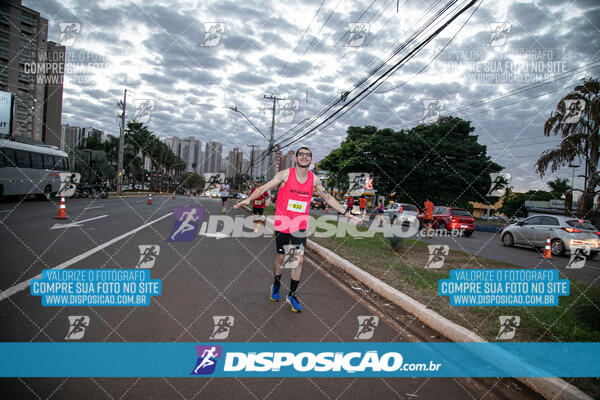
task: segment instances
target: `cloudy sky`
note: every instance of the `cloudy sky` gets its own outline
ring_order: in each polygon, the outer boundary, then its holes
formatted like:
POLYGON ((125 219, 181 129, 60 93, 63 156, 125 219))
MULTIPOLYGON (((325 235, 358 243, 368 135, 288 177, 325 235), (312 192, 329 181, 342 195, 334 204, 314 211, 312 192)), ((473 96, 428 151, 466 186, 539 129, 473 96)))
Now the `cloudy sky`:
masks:
MULTIPOLYGON (((80 126, 92 126, 117 136, 116 103, 127 87, 130 109, 150 99, 155 104, 147 125, 158 136, 194 137, 203 141, 219 140, 227 151, 235 146, 248 153, 248 143, 266 147, 266 140, 239 114, 227 108, 236 105, 268 136, 272 103, 263 99, 266 94, 298 101, 293 124, 277 123, 275 137, 283 135, 298 122, 313 118, 350 90, 381 60, 386 60, 404 43, 410 43, 388 65, 396 62, 468 3, 459 1, 431 24, 426 24, 446 1, 383 0, 243 1, 112 1, 26 0, 22 2, 49 20, 49 40, 60 41, 60 23, 78 23, 80 28, 74 42, 68 46, 62 122, 80 126), (212 39, 204 36, 216 22, 224 31, 212 39), (366 37, 352 31, 360 27, 367 29, 366 37), (427 26, 412 42, 408 39, 427 26)), ((558 139, 543 137, 543 124, 562 96, 584 76, 599 76, 600 53, 600 5, 597 0, 564 1, 548 0, 524 2, 505 0, 479 0, 365 99, 338 120, 289 148, 296 149, 300 143, 312 147, 317 162, 341 143, 348 125, 368 125, 399 130, 420 124, 424 114, 424 105, 438 100, 438 113, 456 115, 471 121, 480 142, 488 146, 488 154, 512 175, 515 189, 543 188, 553 175, 540 179, 532 167, 542 151, 557 145, 558 139), (531 84, 541 79, 549 80, 543 85, 531 84)), ((348 100, 381 75, 380 71, 349 95, 348 100)), ((565 169, 556 176, 571 178, 572 169, 565 169)), ((576 181, 576 187, 584 184, 581 178, 576 181)), ((584 174, 581 166, 574 174, 584 174)), ((327 113, 338 110, 342 102, 327 113)))

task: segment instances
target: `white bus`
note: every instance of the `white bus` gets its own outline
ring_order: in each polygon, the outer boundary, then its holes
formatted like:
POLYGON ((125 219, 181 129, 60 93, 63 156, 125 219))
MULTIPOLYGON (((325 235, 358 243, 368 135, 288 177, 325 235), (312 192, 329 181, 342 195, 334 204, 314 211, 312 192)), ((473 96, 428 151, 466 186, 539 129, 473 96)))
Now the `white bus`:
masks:
POLYGON ((80 179, 80 174, 70 173, 68 154, 52 146, 38 146, 0 139, 0 196, 27 195, 34 194, 44 198, 49 199, 58 194, 69 196, 73 194, 76 185, 80 179))

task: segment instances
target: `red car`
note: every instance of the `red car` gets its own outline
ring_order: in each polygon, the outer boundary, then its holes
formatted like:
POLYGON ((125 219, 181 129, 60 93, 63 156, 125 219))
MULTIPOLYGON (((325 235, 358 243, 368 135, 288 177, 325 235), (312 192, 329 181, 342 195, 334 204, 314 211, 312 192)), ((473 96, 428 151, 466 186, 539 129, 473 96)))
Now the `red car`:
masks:
MULTIPOLYGON (((475 219, 468 210, 459 208, 442 206, 435 206, 433 213, 433 218, 432 229, 440 229, 450 231, 457 230, 463 231, 464 236, 471 236, 475 229, 475 219)), ((423 214, 419 214, 418 218, 423 228, 423 214)))

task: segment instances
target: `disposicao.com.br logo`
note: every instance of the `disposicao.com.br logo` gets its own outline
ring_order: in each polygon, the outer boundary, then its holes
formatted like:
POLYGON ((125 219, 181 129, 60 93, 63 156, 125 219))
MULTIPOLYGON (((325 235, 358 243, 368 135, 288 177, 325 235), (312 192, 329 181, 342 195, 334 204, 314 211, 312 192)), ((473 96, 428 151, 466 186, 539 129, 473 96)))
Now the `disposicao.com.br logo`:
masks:
MULTIPOLYGON (((243 373, 265 373, 274 372, 295 375, 299 373, 321 373, 325 376, 329 373, 343 373, 406 372, 438 372, 442 364, 431 361, 427 363, 405 363, 402 355, 397 352, 380 352, 375 349, 362 352, 358 351, 344 352, 301 352, 296 354, 291 352, 225 352, 222 372, 225 374, 234 373, 238 376, 243 376, 243 373)), ((215 372, 216 362, 213 357, 221 358, 221 346, 197 346, 198 360, 192 375, 205 375, 215 372)))
MULTIPOLYGON (((415 220, 392 224, 385 219, 380 227, 375 219, 369 225, 366 220, 359 227, 347 222, 347 218, 343 216, 324 215, 315 217, 303 215, 295 218, 290 218, 286 216, 274 216, 275 229, 281 231, 290 230, 295 237, 343 237, 347 236, 356 237, 373 237, 377 231, 381 231, 385 237, 412 237, 418 233, 420 228, 419 222, 415 220), (298 229, 304 225, 309 225, 306 230, 298 229)), ((271 229, 263 225, 257 226, 253 216, 209 215, 203 222, 201 218, 189 223, 190 227, 186 226, 188 220, 196 215, 185 214, 190 218, 186 218, 182 215, 175 215, 176 226, 172 235, 176 236, 180 235, 179 231, 186 229, 190 231, 186 240, 192 240, 196 234, 195 228, 199 223, 198 235, 220 238, 234 237, 239 238, 271 237, 272 233, 271 229)), ((171 241, 184 241, 178 238, 171 241)))

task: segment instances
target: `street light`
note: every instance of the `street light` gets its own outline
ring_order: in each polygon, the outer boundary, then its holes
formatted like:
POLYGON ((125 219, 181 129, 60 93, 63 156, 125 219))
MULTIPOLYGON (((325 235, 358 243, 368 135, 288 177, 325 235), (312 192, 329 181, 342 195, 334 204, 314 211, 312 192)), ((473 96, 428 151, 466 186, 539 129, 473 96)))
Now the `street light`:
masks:
POLYGON ((258 132, 260 134, 267 140, 269 140, 265 134, 249 119, 246 115, 237 108, 237 106, 230 106, 229 109, 236 112, 240 113, 258 132))

